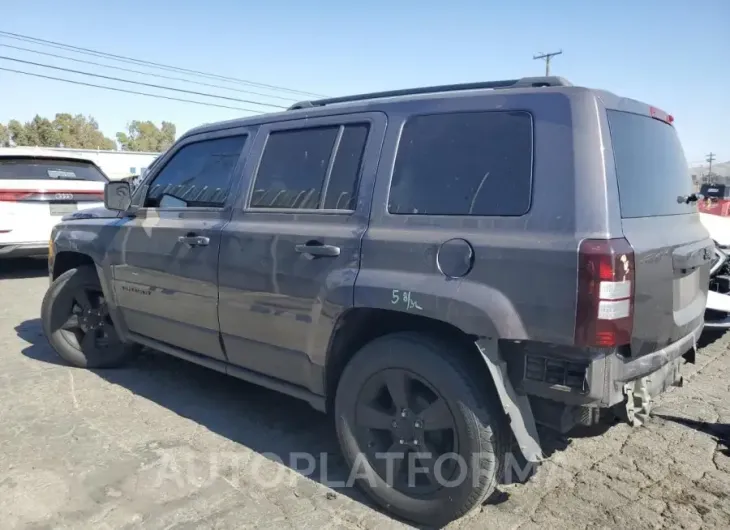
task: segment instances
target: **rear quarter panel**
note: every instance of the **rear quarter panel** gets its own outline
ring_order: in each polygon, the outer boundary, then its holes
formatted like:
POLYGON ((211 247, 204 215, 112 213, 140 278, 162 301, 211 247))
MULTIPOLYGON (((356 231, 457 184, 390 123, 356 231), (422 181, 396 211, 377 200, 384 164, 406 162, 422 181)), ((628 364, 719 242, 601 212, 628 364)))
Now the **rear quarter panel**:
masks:
POLYGON ((374 195, 371 224, 363 240, 362 263, 355 290, 355 304, 409 312, 448 322, 470 334, 505 339, 527 339, 558 344, 573 344, 577 271, 577 248, 580 238, 607 233, 605 202, 596 203, 595 197, 605 197, 605 181, 601 156, 597 109, 590 91, 583 89, 544 90, 514 91, 484 95, 408 102, 389 112, 389 126, 374 195), (527 110, 533 117, 533 180, 531 206, 527 214, 516 217, 391 215, 387 210, 389 188, 402 126, 410 115, 485 110, 527 110), (453 238, 465 238, 474 248, 474 266, 467 276, 456 279, 448 278, 440 272, 436 257, 442 243, 453 238), (416 304, 403 302, 403 292, 416 304), (590 150, 593 156, 583 156, 584 150, 590 150))

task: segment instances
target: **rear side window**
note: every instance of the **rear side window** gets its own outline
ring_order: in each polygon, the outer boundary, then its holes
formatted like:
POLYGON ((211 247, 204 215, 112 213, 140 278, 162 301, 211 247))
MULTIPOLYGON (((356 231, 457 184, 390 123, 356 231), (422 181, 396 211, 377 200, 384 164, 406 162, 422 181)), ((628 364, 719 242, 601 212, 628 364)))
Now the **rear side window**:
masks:
POLYGON ((674 127, 659 120, 646 116, 621 111, 607 110, 619 191, 621 214, 623 218, 633 218, 684 214, 698 211, 695 203, 686 204, 678 202, 678 198, 693 193, 692 180, 682 148, 674 127))
POLYGON ((531 115, 527 112, 487 111, 416 116, 409 119, 403 127, 391 184, 388 208, 391 214, 502 216, 521 216, 530 209, 532 178, 533 128, 531 115))
POLYGON ((195 207, 223 207, 231 187, 232 175, 246 140, 246 134, 209 140, 188 144, 175 153, 151 182, 145 202, 146 207, 166 208, 195 207))
POLYGON ((105 175, 92 163, 81 161, 74 161, 46 158, 0 158, 0 180, 77 180, 99 182, 107 182, 105 175))
POLYGON ((267 140, 258 170, 250 203, 251 208, 324 209, 354 210, 356 205, 362 159, 369 130, 369 124, 357 124, 277 131, 270 134, 267 140))

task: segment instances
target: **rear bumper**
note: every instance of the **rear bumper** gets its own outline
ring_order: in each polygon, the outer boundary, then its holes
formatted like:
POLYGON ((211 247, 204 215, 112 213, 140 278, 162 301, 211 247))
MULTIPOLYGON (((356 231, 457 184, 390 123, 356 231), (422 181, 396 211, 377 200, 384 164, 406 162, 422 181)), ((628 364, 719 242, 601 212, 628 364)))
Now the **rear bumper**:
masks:
POLYGON ((509 366, 510 378, 515 388, 532 398, 548 400, 554 405, 562 404, 583 407, 609 408, 624 401, 624 385, 650 375, 655 380, 668 369, 681 365, 683 356, 694 349, 705 325, 701 322, 693 331, 674 343, 660 350, 635 358, 625 357, 614 351, 590 351, 569 349, 533 344, 525 347, 516 355, 509 355, 504 358, 509 366))
POLYGON ((609 372, 615 386, 622 387, 626 383, 652 374, 681 357, 696 346, 704 327, 704 322, 693 331, 678 341, 658 351, 640 357, 636 359, 623 360, 616 355, 607 357, 609 372))
POLYGON ((48 241, 43 241, 41 242, 24 242, 0 243, 0 259, 8 258, 29 257, 44 257, 48 255, 48 241))
POLYGON ((705 324, 700 324, 690 333, 676 342, 658 351, 633 359, 622 356, 615 352, 584 351, 580 354, 563 348, 532 345, 505 357, 511 381, 517 391, 528 396, 535 422, 565 434, 578 424, 593 425, 601 421, 603 415, 600 409, 607 409, 628 403, 627 397, 631 395, 633 404, 634 393, 641 389, 651 398, 660 394, 670 387, 681 383, 681 367, 684 362, 683 356, 694 349, 705 324), (542 370, 543 376, 541 382, 539 375, 542 370))

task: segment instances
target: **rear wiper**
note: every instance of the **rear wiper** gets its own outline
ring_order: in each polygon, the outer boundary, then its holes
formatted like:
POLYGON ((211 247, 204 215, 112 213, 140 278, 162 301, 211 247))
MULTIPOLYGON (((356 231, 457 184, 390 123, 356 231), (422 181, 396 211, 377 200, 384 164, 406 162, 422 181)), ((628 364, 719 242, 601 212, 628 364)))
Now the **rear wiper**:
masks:
POLYGON ((692 202, 696 202, 701 200, 705 198, 702 194, 692 193, 692 194, 684 196, 678 196, 677 198, 677 202, 681 204, 684 203, 684 204, 688 204, 692 202))

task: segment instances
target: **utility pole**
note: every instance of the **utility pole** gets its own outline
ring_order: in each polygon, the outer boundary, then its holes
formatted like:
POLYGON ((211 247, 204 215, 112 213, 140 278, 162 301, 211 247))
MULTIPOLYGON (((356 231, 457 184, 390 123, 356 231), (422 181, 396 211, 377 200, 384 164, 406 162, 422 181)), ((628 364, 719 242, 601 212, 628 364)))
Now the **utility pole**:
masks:
POLYGON ((715 155, 712 151, 707 155, 706 160, 709 164, 708 174, 712 176, 712 163, 715 159, 715 155))
POLYGON ((550 66, 551 58, 558 55, 563 54, 562 49, 560 51, 542 54, 542 53, 533 56, 533 60, 545 60, 545 75, 546 77, 550 75, 550 66))

